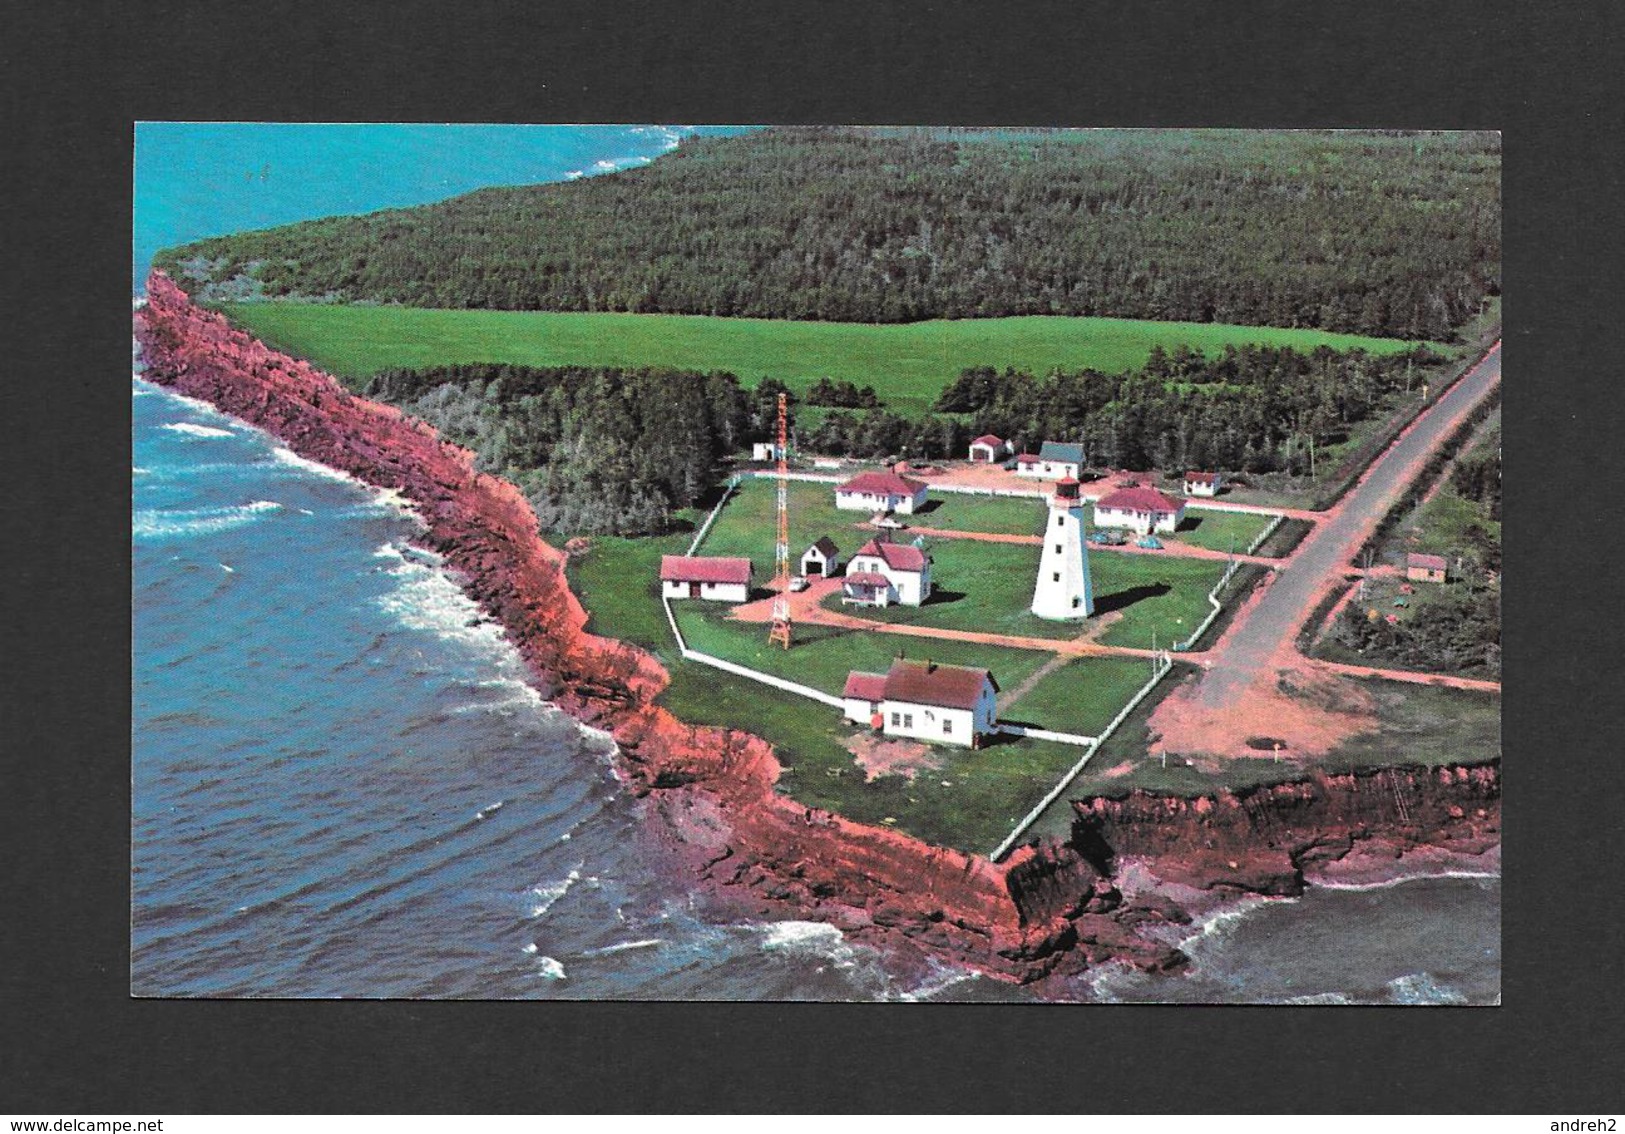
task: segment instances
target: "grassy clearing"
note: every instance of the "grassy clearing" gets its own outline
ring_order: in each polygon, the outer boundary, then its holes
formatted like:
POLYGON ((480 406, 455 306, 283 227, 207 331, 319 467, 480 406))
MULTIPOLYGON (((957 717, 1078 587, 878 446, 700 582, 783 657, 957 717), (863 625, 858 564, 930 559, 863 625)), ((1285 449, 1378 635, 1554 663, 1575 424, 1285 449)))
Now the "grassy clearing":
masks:
POLYGON ((1039 316, 876 325, 668 315, 423 309, 398 307, 261 303, 225 305, 230 317, 268 343, 356 382, 384 368, 415 368, 459 362, 503 362, 539 366, 575 364, 629 367, 656 366, 731 371, 749 386, 770 375, 802 393, 823 376, 873 386, 890 409, 917 417, 964 368, 975 366, 1014 367, 1036 373, 1093 368, 1112 373, 1141 367, 1153 345, 1179 346, 1214 355, 1229 344, 1256 343, 1310 351, 1320 345, 1388 354, 1406 349, 1408 342, 1310 330, 1078 317, 1039 316))
POLYGON ((1360 682, 1375 699, 1380 729, 1350 738, 1326 756, 1322 764, 1333 769, 1411 764, 1433 765, 1487 760, 1501 756, 1501 698, 1494 694, 1436 686, 1367 679, 1360 682))
POLYGON ((985 497, 962 494, 941 493, 931 496, 925 509, 903 520, 911 526, 957 531, 1020 535, 1037 535, 1043 532, 1047 516, 1047 506, 1042 500, 1015 498, 985 497))
POLYGON ((1195 547, 1225 552, 1246 553, 1249 546, 1269 525, 1271 518, 1254 514, 1208 511, 1188 508, 1184 520, 1173 537, 1179 542, 1195 547))
MULTIPOLYGON (((771 580, 777 528, 775 483, 768 480, 753 479, 742 482, 712 525, 698 552, 706 556, 745 556, 752 559, 759 579, 771 580)), ((799 570, 800 557, 814 540, 827 535, 838 545, 843 562, 875 533, 861 526, 870 516, 862 511, 841 511, 834 506, 833 485, 792 481, 788 485, 792 571, 799 570)))
POLYGON ((655 653, 669 663, 676 660, 676 648, 659 599, 658 571, 662 554, 681 554, 692 537, 687 532, 652 538, 593 537, 591 551, 571 560, 566 571, 572 588, 589 614, 588 631, 638 645, 655 653))
MULTIPOLYGON (((955 665, 979 666, 991 670, 1002 687, 1011 687, 1033 674, 1049 657, 1042 652, 943 640, 932 640, 841 628, 803 624, 796 626, 794 647, 788 651, 768 643, 765 624, 735 622, 720 608, 702 609, 699 604, 675 603, 673 608, 689 647, 839 696, 850 671, 884 672, 899 654, 955 665)), ((809 711, 827 711, 809 703, 809 711)))
MULTIPOLYGON (((939 539, 932 542, 934 596, 921 607, 843 608, 849 613, 883 623, 904 624, 1062 640, 1078 637, 1088 622, 1056 622, 1032 616, 1030 607, 1041 550, 1037 545, 998 544, 967 540, 939 539)), ((1221 561, 1095 550, 1088 554, 1096 601, 1096 616, 1116 615, 1099 640, 1104 644, 1149 648, 1154 633, 1163 646, 1188 635, 1208 613, 1207 595, 1224 571, 1221 561)), ((831 609, 841 609, 838 596, 825 601, 831 609)))
POLYGON ((1150 663, 1141 659, 1103 656, 1077 659, 1045 676, 1000 717, 1013 723, 1038 725, 1051 730, 1094 736, 1101 733, 1132 696, 1151 676, 1150 663))

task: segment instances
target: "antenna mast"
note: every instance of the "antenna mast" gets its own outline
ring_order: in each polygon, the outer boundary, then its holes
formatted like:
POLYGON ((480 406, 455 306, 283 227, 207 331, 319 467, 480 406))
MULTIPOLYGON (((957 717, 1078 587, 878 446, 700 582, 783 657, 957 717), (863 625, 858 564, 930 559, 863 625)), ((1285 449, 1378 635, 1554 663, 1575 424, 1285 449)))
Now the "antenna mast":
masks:
POLYGON ((777 643, 787 650, 791 647, 792 630, 789 606, 790 566, 788 512, 787 413, 787 395, 781 392, 778 397, 777 436, 777 537, 775 552, 775 596, 773 604, 769 643, 777 643))

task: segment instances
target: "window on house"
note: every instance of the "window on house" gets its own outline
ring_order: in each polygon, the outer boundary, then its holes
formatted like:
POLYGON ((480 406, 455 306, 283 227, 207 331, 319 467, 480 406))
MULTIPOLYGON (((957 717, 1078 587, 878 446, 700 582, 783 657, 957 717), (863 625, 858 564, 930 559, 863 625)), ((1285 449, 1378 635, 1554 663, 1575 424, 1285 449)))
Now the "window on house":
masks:
POLYGON ((953 724, 952 720, 945 717, 943 731, 945 735, 951 735, 953 730, 952 726, 953 724))
POLYGON ((1072 600, 1072 606, 1074 609, 1078 608, 1081 604, 1081 598, 1075 596, 1072 600))
POLYGON ((891 715, 891 724, 895 727, 899 726, 901 722, 901 714, 894 710, 891 715))
POLYGON ((903 727, 908 728, 913 728, 913 719, 912 714, 904 714, 903 719, 903 727))

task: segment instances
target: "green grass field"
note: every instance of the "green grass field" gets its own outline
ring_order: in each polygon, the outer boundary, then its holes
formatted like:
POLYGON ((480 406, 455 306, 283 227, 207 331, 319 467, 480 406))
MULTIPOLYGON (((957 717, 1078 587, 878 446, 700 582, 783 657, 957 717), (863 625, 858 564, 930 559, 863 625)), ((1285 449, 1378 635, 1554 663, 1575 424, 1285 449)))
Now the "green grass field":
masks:
POLYGON ((1151 676, 1150 662, 1134 658, 1114 657, 1089 657, 1075 660, 1043 677, 1000 717, 1012 723, 1036 725, 1051 730, 1093 736, 1101 733, 1133 695, 1151 676))
POLYGON ((987 497, 944 492, 931 494, 925 510, 913 516, 901 518, 911 527, 923 527, 947 530, 1022 535, 1039 535, 1046 524, 1047 507, 1043 501, 1018 498, 987 497))
POLYGON ((355 382, 385 368, 417 368, 457 362, 504 362, 537 366, 577 364, 628 367, 661 366, 734 372, 747 386, 772 375, 800 392, 823 376, 873 386, 891 410, 913 417, 925 411, 944 386, 970 366, 1014 367, 1034 373, 1091 368, 1113 373, 1140 367, 1154 344, 1216 353, 1228 344, 1256 343, 1310 350, 1321 345, 1383 353, 1405 350, 1408 342, 1308 330, 1076 317, 1041 316, 874 325, 666 315, 421 309, 400 307, 261 303, 223 305, 231 318, 269 344, 355 382))
POLYGON ((1246 553, 1251 542, 1260 535, 1269 524, 1271 517, 1251 514, 1222 512, 1187 508, 1185 519, 1173 537, 1177 541, 1191 546, 1226 552, 1246 553))
MULTIPOLYGON (((848 613, 882 622, 1055 639, 1075 638, 1084 630, 1084 623, 1057 622, 1035 617, 1029 611, 1041 550, 1037 545, 1004 544, 938 538, 929 544, 935 595, 921 607, 894 606, 882 609, 852 606, 844 608, 848 613)), ((1101 635, 1102 644, 1149 648, 1154 630, 1159 647, 1186 637, 1209 612, 1206 596, 1224 571, 1223 561, 1093 550, 1088 555, 1096 602, 1096 617, 1115 612, 1122 614, 1101 635)), ((841 609, 839 596, 825 601, 831 609, 841 609)))

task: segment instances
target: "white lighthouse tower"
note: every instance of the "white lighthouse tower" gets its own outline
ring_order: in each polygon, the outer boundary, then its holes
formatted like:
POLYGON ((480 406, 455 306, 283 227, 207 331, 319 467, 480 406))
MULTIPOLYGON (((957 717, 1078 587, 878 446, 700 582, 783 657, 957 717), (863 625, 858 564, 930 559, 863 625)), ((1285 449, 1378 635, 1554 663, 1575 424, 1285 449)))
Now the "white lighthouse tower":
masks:
POLYGON ((1051 500, 1031 610, 1038 617, 1055 620, 1075 619, 1092 616, 1094 609, 1083 517, 1084 503, 1080 495, 1080 482, 1067 476, 1057 483, 1051 500))

